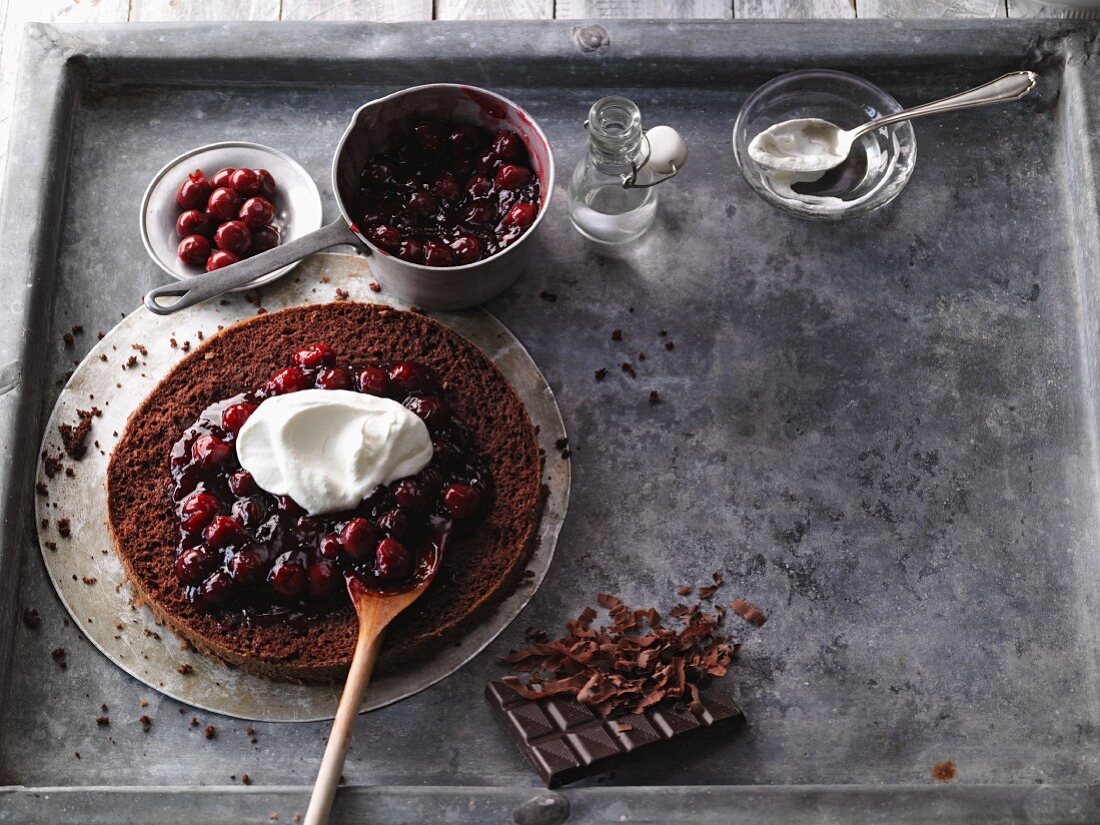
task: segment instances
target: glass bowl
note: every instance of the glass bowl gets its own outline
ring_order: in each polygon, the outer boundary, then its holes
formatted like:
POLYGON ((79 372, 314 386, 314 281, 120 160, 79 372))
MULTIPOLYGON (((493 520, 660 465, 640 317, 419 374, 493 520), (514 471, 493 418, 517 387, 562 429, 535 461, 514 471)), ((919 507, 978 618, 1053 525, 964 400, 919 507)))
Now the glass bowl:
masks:
POLYGON ((812 220, 836 220, 866 214, 892 201, 907 184, 916 162, 916 142, 913 127, 909 120, 872 131, 857 140, 846 164, 825 173, 783 173, 761 167, 749 156, 748 145, 757 134, 777 123, 795 118, 818 117, 848 130, 873 119, 903 109, 893 97, 867 81, 847 73, 830 70, 800 70, 777 77, 757 89, 743 105, 733 128, 733 151, 738 168, 750 187, 767 202, 794 216, 812 220))

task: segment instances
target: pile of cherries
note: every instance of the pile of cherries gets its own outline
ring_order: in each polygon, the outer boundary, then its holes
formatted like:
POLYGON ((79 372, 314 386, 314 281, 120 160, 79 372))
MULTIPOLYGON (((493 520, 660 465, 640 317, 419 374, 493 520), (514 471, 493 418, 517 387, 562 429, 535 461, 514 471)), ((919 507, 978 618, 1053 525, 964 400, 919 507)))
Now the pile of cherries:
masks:
POLYGON ((242 610, 246 620, 261 622, 294 613, 322 610, 348 602, 345 584, 354 579, 369 589, 396 592, 417 581, 453 530, 470 530, 483 518, 490 504, 491 480, 474 447, 469 429, 454 415, 432 370, 414 361, 340 364, 330 346, 319 342, 294 353, 293 364, 275 373, 262 387, 210 405, 171 448, 172 503, 181 525, 174 568, 188 599, 206 611, 242 610), (233 444, 239 431, 263 399, 310 388, 351 390, 397 400, 423 420, 431 435, 433 452, 430 464, 417 474, 380 487, 351 511, 312 516, 288 496, 273 496, 259 488, 250 473, 241 467, 233 444))
POLYGON ((525 144, 514 131, 500 130, 493 134, 476 126, 422 119, 413 123, 406 140, 393 151, 370 158, 362 173, 358 198, 359 227, 367 239, 383 250, 411 262, 440 268, 472 263, 494 254, 518 239, 533 223, 539 210, 540 188, 525 144))
POLYGON ((210 271, 236 263, 242 259, 278 246, 280 239, 279 229, 274 225, 276 183, 271 173, 264 169, 222 168, 209 180, 201 169, 193 171, 177 190, 176 202, 183 211, 177 218, 176 230, 181 239, 177 249, 178 258, 189 265, 201 266, 210 271))

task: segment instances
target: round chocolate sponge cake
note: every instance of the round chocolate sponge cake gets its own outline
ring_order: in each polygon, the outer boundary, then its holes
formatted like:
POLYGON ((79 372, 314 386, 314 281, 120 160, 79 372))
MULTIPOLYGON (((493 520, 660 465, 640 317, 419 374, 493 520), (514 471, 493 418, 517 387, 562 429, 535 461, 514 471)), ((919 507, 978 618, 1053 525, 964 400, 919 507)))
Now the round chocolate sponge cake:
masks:
POLYGON ((345 365, 410 361, 431 368, 490 478, 492 494, 477 525, 454 535, 430 589, 389 627, 378 668, 399 669, 402 662, 456 639, 517 584, 536 537, 541 508, 541 462, 535 432, 523 403, 495 365, 477 347, 428 317, 379 305, 346 302, 293 308, 256 317, 218 332, 175 366, 132 415, 110 459, 107 476, 108 520, 115 547, 138 597, 150 606, 156 616, 202 652, 259 675, 292 681, 334 681, 346 674, 355 645, 358 623, 350 602, 335 590, 326 611, 305 615, 288 613, 265 621, 249 621, 233 609, 215 610, 191 597, 179 577, 177 559, 181 530, 178 499, 174 498, 172 450, 182 436, 211 405, 263 386, 304 348, 323 341, 345 365))

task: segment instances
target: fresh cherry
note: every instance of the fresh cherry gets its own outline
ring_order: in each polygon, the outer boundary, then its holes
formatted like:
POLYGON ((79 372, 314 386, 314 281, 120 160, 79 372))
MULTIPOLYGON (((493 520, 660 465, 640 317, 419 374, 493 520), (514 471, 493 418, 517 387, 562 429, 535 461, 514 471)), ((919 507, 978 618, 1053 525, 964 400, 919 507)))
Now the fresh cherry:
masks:
POLYGON ((211 548, 220 549, 237 543, 245 537, 244 526, 233 517, 222 515, 216 515, 209 525, 205 528, 204 535, 207 543, 211 548))
POLYGON ((481 491, 469 485, 458 483, 452 483, 443 490, 443 503, 447 512, 456 519, 471 519, 480 514, 484 503, 484 497, 481 491))
POLYGON ((275 212, 274 207, 271 202, 262 197, 250 197, 242 204, 238 213, 239 219, 251 230, 259 229, 269 224, 273 220, 275 212))
POLYGON ((429 266, 440 267, 451 266, 454 262, 454 256, 450 248, 440 241, 431 240, 424 243, 424 263, 429 266))
POLYGON ((248 419, 256 411, 256 405, 246 402, 240 402, 229 406, 224 409, 221 416, 221 422, 224 429, 231 433, 237 434, 248 419))
POLYGON ((375 554, 375 571, 379 578, 387 582, 393 583, 407 579, 412 574, 413 568, 412 555, 401 542, 393 538, 385 538, 378 543, 375 554))
POLYGON ((196 533, 208 525, 219 511, 220 507, 218 499, 211 494, 204 492, 197 492, 188 497, 181 506, 181 524, 184 530, 190 533, 196 533))
POLYGON ((244 222, 237 220, 232 220, 223 223, 219 226, 214 235, 214 243, 220 249, 229 251, 239 256, 244 254, 249 248, 251 244, 251 233, 244 222))
POLYGON ((206 213, 198 209, 190 209, 181 213, 177 219, 176 226, 176 232, 182 238, 192 235, 208 235, 210 231, 210 221, 206 213))
POLYGON ((269 171, 265 169, 256 169, 255 171, 260 181, 260 191, 263 196, 269 200, 273 199, 276 193, 276 183, 273 177, 269 171))
POLYGON ((218 170, 210 180, 212 188, 226 188, 230 187, 230 177, 237 170, 233 168, 227 167, 218 170))
POLYGON ((240 168, 233 172, 229 177, 229 186, 242 196, 247 198, 259 194, 261 190, 261 181, 259 176, 254 170, 246 168, 240 168))
POLYGON ((323 369, 318 372, 315 381, 315 386, 320 389, 331 390, 350 390, 354 388, 355 382, 353 377, 349 370, 342 368, 332 368, 330 369, 323 369))
POLYGON ((278 230, 272 226, 266 226, 252 231, 252 245, 250 249, 250 254, 258 254, 273 248, 279 244, 280 239, 278 230))
POLYGON ((202 235, 194 234, 181 239, 177 249, 178 257, 187 264, 199 266, 206 263, 211 251, 210 241, 202 235))
POLYGON ((236 263, 240 261, 240 257, 232 252, 225 250, 219 249, 212 252, 206 264, 206 271, 213 271, 236 263))
POLYGON ((212 189, 211 182, 207 180, 201 170, 194 170, 179 187, 176 198, 178 205, 184 210, 200 209, 204 208, 212 189))
POLYGON ((287 367, 277 372, 267 383, 267 388, 270 393, 277 395, 287 394, 307 389, 310 385, 309 379, 299 367, 287 367))
POLYGON ((219 222, 229 221, 235 219, 239 211, 242 201, 241 196, 231 188, 219 187, 211 193, 206 204, 206 210, 210 217, 219 222))
POLYGON ((367 518, 357 517, 348 521, 341 530, 340 539, 347 554, 356 561, 364 562, 369 560, 376 544, 378 539, 378 530, 367 518))
POLYGON ((213 435, 205 434, 195 439, 191 446, 191 453, 193 462, 202 469, 209 470, 216 468, 228 460, 234 449, 230 445, 213 435))
POLYGON ((221 555, 213 552, 207 547, 200 545, 185 550, 177 557, 174 566, 174 571, 178 579, 185 584, 195 586, 201 584, 217 567, 221 561, 221 555))
POLYGON ((304 369, 314 369, 324 366, 332 366, 336 360, 336 352, 327 344, 322 342, 308 345, 294 353, 291 360, 294 365, 304 369))

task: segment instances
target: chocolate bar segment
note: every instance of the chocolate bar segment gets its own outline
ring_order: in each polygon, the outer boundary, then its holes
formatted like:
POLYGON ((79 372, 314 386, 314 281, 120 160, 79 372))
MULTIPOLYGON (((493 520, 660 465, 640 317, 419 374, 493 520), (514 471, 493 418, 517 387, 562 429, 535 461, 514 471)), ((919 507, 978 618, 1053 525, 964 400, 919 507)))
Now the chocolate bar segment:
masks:
POLYGON ((485 693, 488 703, 515 743, 549 788, 555 788, 584 777, 602 773, 669 740, 682 741, 722 731, 731 731, 743 725, 746 719, 739 706, 726 694, 714 689, 700 691, 701 712, 694 713, 681 704, 661 703, 640 713, 603 719, 583 704, 559 695, 543 699, 526 699, 501 680, 487 684, 485 693))

